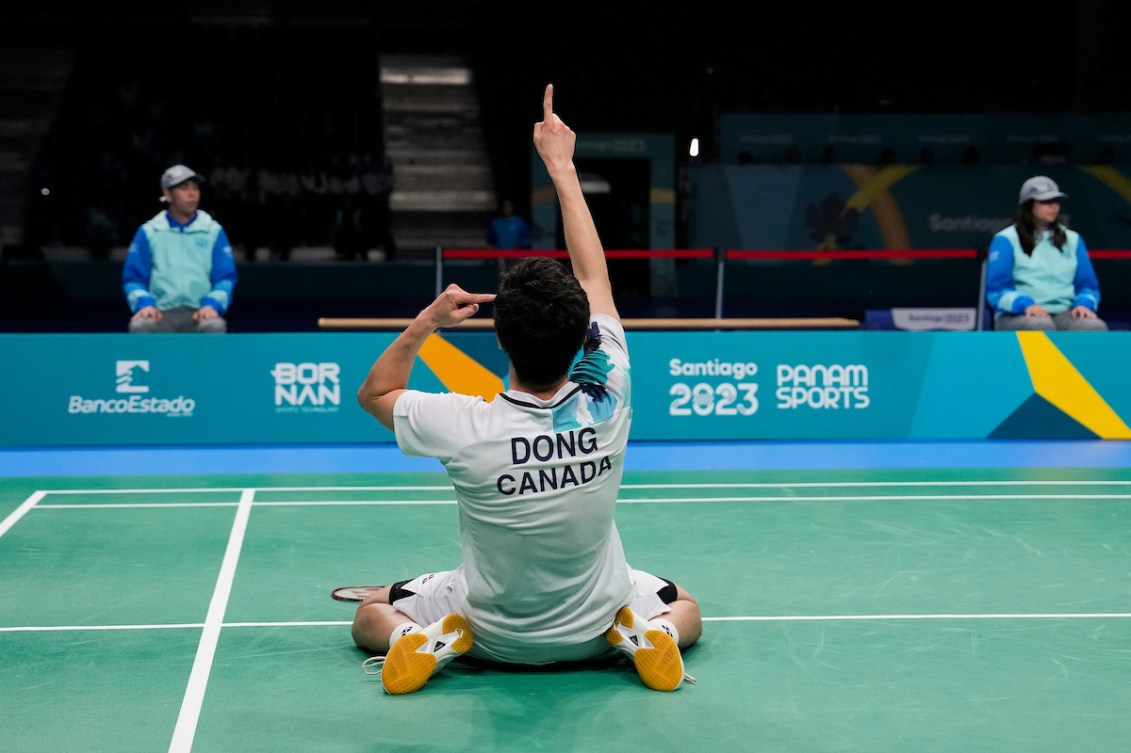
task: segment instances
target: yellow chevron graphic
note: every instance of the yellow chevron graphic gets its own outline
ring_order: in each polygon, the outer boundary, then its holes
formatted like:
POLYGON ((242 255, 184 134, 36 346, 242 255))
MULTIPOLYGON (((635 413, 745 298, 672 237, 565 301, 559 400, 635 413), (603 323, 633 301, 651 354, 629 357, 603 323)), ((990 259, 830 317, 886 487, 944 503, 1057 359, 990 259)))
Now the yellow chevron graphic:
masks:
POLYGON ((446 388, 452 392, 482 397, 489 402, 498 394, 504 390, 503 382, 499 377, 434 332, 427 338, 420 349, 419 356, 436 375, 446 388))
POLYGON ((880 230, 884 249, 906 249, 911 247, 909 234, 898 205, 892 196, 889 189, 897 182, 918 169, 917 165, 893 165, 885 167, 878 171, 869 166, 857 165, 845 165, 841 167, 857 185, 857 192, 846 201, 845 210, 854 209, 861 212, 870 207, 874 218, 880 230))
POLYGON ((1055 346, 1044 332, 1017 332, 1018 340, 1036 393, 1098 436, 1105 439, 1131 439, 1131 428, 1118 416, 1064 355, 1055 346))
POLYGON ((862 211, 884 194, 897 182, 918 169, 918 165, 888 165, 876 172, 869 167, 866 172, 857 170, 848 172, 856 180, 858 187, 857 192, 847 200, 845 208, 862 211))
POLYGON ((1081 165, 1081 170, 1099 180, 1113 190, 1125 200, 1131 204, 1131 181, 1114 167, 1099 165, 1081 165))

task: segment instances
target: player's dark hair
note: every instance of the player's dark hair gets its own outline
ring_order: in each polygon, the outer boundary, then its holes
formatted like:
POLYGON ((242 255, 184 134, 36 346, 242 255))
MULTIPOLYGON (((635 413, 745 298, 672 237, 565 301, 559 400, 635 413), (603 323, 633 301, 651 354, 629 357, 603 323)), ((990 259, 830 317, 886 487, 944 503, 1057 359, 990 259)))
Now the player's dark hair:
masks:
POLYGON ((524 257, 502 275, 494 305, 495 328, 499 343, 510 359, 516 374, 525 386, 536 389, 549 387, 567 374, 574 358, 583 344, 588 327, 590 313, 588 299, 579 282, 562 263, 548 257, 524 257))

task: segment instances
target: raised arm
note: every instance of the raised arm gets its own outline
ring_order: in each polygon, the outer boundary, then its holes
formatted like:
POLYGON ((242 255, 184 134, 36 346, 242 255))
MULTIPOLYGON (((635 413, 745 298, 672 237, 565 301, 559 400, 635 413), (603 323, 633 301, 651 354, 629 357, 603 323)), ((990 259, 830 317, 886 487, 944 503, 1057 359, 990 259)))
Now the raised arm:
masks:
POLYGON ((614 302, 604 251, 582 191, 576 168, 573 162, 576 135, 553 111, 553 84, 546 86, 543 103, 543 121, 535 123, 533 139, 535 146, 547 169, 556 191, 562 213, 565 239, 574 273, 588 297, 591 313, 603 313, 619 318, 614 302))

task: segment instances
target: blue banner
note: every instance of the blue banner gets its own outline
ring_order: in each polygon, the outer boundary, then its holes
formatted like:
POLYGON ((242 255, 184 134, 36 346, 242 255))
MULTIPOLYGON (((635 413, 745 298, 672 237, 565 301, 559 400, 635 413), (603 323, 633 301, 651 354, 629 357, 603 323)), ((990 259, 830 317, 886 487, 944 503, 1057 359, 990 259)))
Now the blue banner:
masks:
MULTIPOLYGON (((1131 333, 879 332, 629 332, 634 384, 634 440, 816 439, 835 440, 1030 438, 1131 438, 1131 391, 1116 353, 1131 352, 1131 333)), ((153 335, 0 335, 0 446, 29 446, 368 443, 393 441, 392 435, 358 406, 355 395, 375 359, 393 339, 393 334, 313 333, 309 334, 153 335)), ((422 350, 409 387, 432 391, 448 390, 492 398, 506 386, 507 363, 491 333, 457 332, 433 337, 422 350)))

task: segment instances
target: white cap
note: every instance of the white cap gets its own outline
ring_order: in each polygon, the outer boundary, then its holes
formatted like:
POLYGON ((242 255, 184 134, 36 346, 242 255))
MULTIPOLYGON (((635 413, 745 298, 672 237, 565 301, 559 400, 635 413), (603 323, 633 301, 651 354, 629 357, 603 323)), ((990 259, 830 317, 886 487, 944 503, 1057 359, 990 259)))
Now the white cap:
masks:
POLYGON ((1062 193, 1055 181, 1046 176, 1039 175, 1030 178, 1024 182, 1020 190, 1018 203, 1022 204, 1029 200, 1046 201, 1057 198, 1067 197, 1067 194, 1062 193))
POLYGON ((196 172, 186 166, 177 164, 167 169, 163 174, 160 182, 162 191, 167 190, 188 180, 193 179, 201 180, 196 172))

